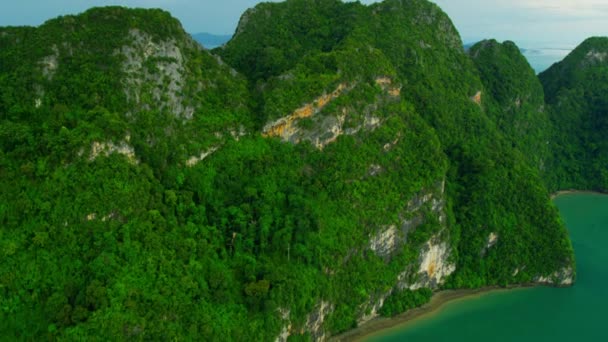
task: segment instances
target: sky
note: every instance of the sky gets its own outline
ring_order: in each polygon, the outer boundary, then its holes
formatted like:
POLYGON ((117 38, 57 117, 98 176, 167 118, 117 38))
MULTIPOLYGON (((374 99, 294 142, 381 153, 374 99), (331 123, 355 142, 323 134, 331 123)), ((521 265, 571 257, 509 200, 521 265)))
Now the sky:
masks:
MULTIPOLYGON (((608 0, 433 0, 451 16, 465 43, 473 42, 486 38, 494 38, 500 41, 513 39, 519 46, 530 48, 557 47, 572 48, 587 37, 595 35, 608 35, 608 0)), ((186 30, 191 33, 206 32, 218 34, 233 34, 240 16, 246 9, 254 6, 260 0, 23 0, 13 1, 3 0, 0 10, 0 26, 17 25, 41 25, 45 20, 61 15, 79 13, 93 6, 118 5, 134 7, 162 8, 169 11, 182 22, 186 30)), ((368 4, 376 1, 370 0, 364 0, 360 2, 368 4)))

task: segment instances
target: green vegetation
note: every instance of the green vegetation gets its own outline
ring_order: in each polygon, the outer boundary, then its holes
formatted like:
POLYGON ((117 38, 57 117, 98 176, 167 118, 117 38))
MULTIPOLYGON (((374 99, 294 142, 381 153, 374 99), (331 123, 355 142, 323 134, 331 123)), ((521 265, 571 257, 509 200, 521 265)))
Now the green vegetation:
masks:
POLYGON ((413 290, 406 289, 394 292, 385 301, 379 313, 384 316, 395 316, 410 309, 418 307, 430 301, 433 292, 427 288, 421 288, 423 289, 413 290))
POLYGON ((605 182, 599 175, 603 142, 594 127, 580 124, 565 132, 558 125, 584 119, 565 115, 571 107, 601 118, 604 67, 591 63, 581 71, 548 71, 542 78, 550 108, 544 108, 543 88, 513 43, 482 42, 465 53, 453 24, 437 6, 422 0, 390 0, 369 6, 332 0, 289 0, 283 3, 262 3, 244 14, 233 40, 212 54, 200 48, 168 13, 158 10, 130 10, 118 7, 94 8, 80 15, 56 18, 37 28, 0 28, 0 211, 0 335, 12 340, 115 340, 134 339, 234 341, 273 340, 291 323, 293 338, 308 340, 354 328, 382 296, 392 293, 378 312, 389 317, 426 302, 439 288, 469 288, 527 282, 574 266, 572 247, 547 190, 605 182), (449 263, 457 268, 448 278, 433 279, 436 265, 421 271, 421 262, 431 245, 445 247, 447 256, 433 263, 449 263), (598 76, 589 102, 583 83, 598 76), (564 159, 563 154, 585 150, 584 159, 564 159), (417 291, 406 290, 414 282, 423 285, 417 291), (567 75, 581 73, 572 85, 567 75))
POLYGON ((545 107, 543 87, 517 46, 513 43, 508 41, 501 44, 493 40, 480 42, 471 47, 469 53, 479 71, 480 76, 487 94, 482 94, 482 98, 486 112, 493 120, 497 127, 528 160, 531 165, 537 167, 541 171, 545 171, 551 154, 550 147, 547 143, 551 135, 549 116, 545 107))
POLYGON ((551 142, 554 152, 554 158, 550 166, 554 170, 550 174, 550 189, 588 189, 604 192, 608 190, 608 142, 604 133, 608 127, 607 99, 608 83, 608 62, 606 58, 608 51, 608 39, 604 37, 594 37, 586 40, 561 62, 554 65, 539 76, 544 87, 548 105, 551 111, 551 119, 554 129, 554 135, 551 142))

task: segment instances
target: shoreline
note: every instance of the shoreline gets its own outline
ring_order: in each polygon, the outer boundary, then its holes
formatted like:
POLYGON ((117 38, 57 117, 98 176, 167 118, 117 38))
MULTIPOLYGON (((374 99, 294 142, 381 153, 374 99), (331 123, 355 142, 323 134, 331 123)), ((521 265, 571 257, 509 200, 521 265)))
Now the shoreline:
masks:
MULTIPOLYGON (((355 328, 338 335, 330 337, 328 341, 362 341, 374 336, 378 336, 398 330, 423 319, 431 318, 440 312, 447 304, 459 301, 482 296, 488 294, 542 286, 547 285, 534 283, 525 283, 523 284, 516 284, 505 287, 493 286, 474 289, 467 289, 445 290, 434 293, 429 302, 420 307, 412 309, 393 317, 384 317, 380 316, 369 321, 355 328)), ((608 193, 604 193, 596 191, 571 189, 567 190, 561 190, 550 194, 550 199, 553 200, 559 196, 573 194, 591 194, 608 195, 608 193)))
POLYGON ((543 285, 541 284, 527 283, 529 284, 521 284, 504 287, 493 286, 476 289, 463 289, 439 291, 434 294, 429 302, 420 307, 409 310, 394 317, 379 317, 371 320, 358 327, 348 331, 342 334, 331 337, 328 341, 362 341, 373 336, 378 336, 389 332, 393 330, 397 330, 423 319, 432 317, 443 309, 447 304, 492 293, 502 292, 535 287, 543 285))
POLYGON ((599 192, 600 191, 585 190, 581 190, 571 189, 569 190, 562 190, 555 192, 550 195, 550 199, 552 200, 558 197, 563 195, 574 194, 593 194, 604 195, 608 195, 607 193, 599 192))

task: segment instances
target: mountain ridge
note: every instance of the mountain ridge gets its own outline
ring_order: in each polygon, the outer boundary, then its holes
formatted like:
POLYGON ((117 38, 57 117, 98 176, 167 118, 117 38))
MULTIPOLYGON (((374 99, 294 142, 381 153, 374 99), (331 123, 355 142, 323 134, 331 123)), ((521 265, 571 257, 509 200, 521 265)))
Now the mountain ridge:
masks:
MULTIPOLYGON (((325 339, 381 315, 393 315, 426 302, 436 289, 469 288, 532 282, 557 285, 571 285, 576 274, 572 247, 548 192, 561 187, 555 154, 566 140, 556 135, 555 102, 545 103, 551 72, 538 79, 514 43, 481 42, 466 52, 453 24, 438 6, 422 0, 389 0, 368 6, 332 0, 289 0, 283 3, 264 3, 245 13, 231 42, 210 52, 200 47, 166 11, 132 10, 116 7, 92 9, 79 16, 61 17, 37 28, 0 28, 1 186, 8 191, 2 193, 0 245, 7 261, 0 269, 4 303, 0 330, 14 338, 191 338, 215 340, 325 339)), ((586 104, 586 98, 567 101, 586 104)))

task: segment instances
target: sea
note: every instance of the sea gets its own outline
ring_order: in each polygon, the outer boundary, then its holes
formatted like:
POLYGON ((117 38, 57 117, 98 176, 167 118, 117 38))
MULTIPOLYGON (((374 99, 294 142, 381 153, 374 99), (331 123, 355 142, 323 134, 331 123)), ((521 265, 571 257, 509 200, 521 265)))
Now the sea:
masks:
POLYGON ((573 47, 564 46, 562 47, 548 47, 526 48, 521 48, 522 53, 527 59, 532 68, 534 69, 537 74, 542 72, 549 68, 552 65, 562 60, 572 51, 573 47))

